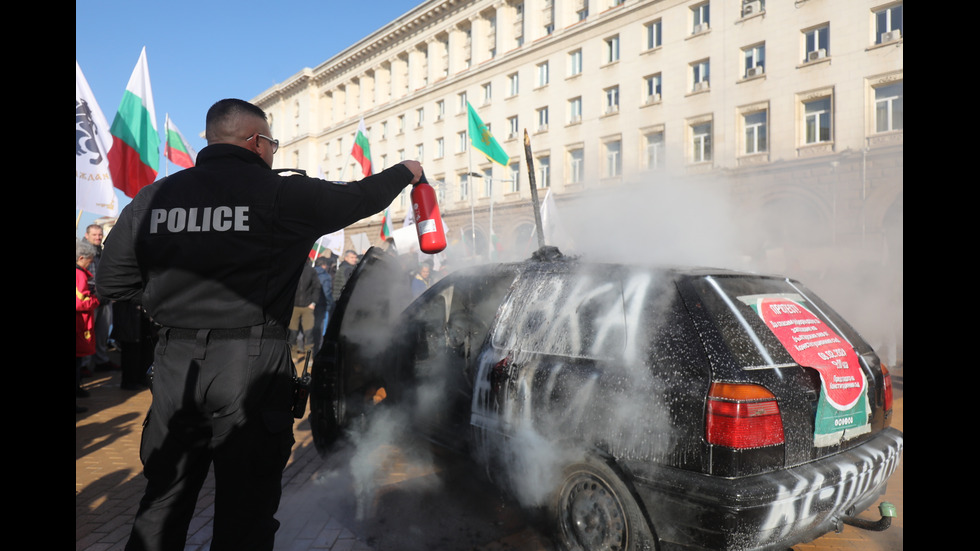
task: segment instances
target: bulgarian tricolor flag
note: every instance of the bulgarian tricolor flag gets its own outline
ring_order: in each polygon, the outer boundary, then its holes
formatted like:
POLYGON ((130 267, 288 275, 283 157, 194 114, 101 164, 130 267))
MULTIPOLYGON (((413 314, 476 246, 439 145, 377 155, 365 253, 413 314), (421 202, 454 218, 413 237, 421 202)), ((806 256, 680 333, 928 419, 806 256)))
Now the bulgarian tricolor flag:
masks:
POLYGON ((372 168, 371 157, 366 128, 363 118, 361 118, 359 124, 354 140, 354 144, 351 155, 358 161, 362 168, 363 177, 372 176, 372 168))
POLYGON ((391 219, 387 208, 384 213, 381 225, 380 237, 382 241, 385 241, 392 236, 391 219))
POLYGON ((166 134, 165 151, 166 157, 173 163, 184 168, 188 168, 193 167, 196 161, 196 151, 192 148, 179 130, 169 117, 169 113, 165 115, 165 130, 166 134))
POLYGON ((122 101, 110 129, 114 142, 108 153, 109 167, 114 186, 133 198, 141 188, 153 182, 158 172, 160 140, 155 120, 155 112, 147 64, 146 53, 144 47, 126 88, 122 101))

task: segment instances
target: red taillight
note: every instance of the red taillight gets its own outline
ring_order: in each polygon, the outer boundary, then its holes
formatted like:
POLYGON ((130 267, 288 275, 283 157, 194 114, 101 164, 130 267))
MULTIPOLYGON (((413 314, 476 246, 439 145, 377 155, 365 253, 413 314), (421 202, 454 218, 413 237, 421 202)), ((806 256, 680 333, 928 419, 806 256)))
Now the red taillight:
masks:
POLYGON ((881 366, 884 384, 884 410, 887 412, 892 410, 893 396, 892 381, 890 375, 890 373, 883 362, 881 366))
POLYGON ((774 395, 766 389, 758 385, 746 384, 712 383, 707 402, 706 431, 707 441, 711 444, 738 449, 747 449, 782 444, 784 440, 784 433, 778 404, 774 395))

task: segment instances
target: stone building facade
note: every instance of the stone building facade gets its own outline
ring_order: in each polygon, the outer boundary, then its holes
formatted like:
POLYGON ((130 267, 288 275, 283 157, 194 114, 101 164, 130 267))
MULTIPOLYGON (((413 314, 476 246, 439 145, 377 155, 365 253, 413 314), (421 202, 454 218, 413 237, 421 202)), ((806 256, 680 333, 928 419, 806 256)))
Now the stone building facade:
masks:
MULTIPOLYGON (((270 114, 272 131, 282 144, 276 168, 295 167, 336 180, 357 180, 360 171, 350 155, 359 120, 366 122, 373 163, 378 170, 404 159, 419 159, 437 190, 454 255, 520 257, 533 249, 534 213, 523 136, 527 131, 540 200, 548 194, 573 229, 621 226, 625 217, 659 216, 655 207, 675 187, 706 190, 705 204, 723 198, 729 211, 757 224, 754 236, 739 253, 748 267, 790 273, 832 288, 836 280, 853 280, 857 272, 875 287, 892 289, 881 303, 900 306, 887 314, 901 326, 903 194, 903 3, 877 0, 427 0, 316 67, 304 69, 251 100, 270 114), (508 167, 493 163, 469 145, 466 102, 472 106, 510 157, 508 167), (624 208, 603 209, 610 220, 598 220, 587 208, 606 192, 619 197, 624 208)), ((360 232, 379 242, 381 215, 347 228, 347 238, 360 232)), ((683 223, 695 227, 712 225, 689 206, 699 199, 683 194, 683 223)), ((410 209, 407 194, 394 201, 388 213, 400 224, 410 209)), ((643 236, 648 246, 661 236, 643 236)))

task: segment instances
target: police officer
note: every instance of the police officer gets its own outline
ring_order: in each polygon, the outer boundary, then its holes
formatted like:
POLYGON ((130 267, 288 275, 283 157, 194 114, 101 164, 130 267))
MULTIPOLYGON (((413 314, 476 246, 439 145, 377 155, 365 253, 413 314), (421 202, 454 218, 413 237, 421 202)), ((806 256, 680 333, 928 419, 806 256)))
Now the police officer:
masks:
POLYGON ((262 109, 242 100, 226 99, 213 104, 206 118, 207 147, 199 153, 196 165, 143 188, 122 212, 105 245, 96 285, 103 300, 136 300, 161 328, 154 359, 153 400, 144 428, 140 453, 147 484, 126 549, 182 549, 197 497, 212 462, 216 479, 213 551, 273 548, 278 523, 274 518, 281 495, 281 476, 293 445, 292 380, 295 373, 287 343, 287 328, 301 271, 314 240, 385 209, 403 188, 418 181, 423 169, 417 161, 406 161, 358 182, 345 184, 274 171, 270 168, 278 146, 262 109))

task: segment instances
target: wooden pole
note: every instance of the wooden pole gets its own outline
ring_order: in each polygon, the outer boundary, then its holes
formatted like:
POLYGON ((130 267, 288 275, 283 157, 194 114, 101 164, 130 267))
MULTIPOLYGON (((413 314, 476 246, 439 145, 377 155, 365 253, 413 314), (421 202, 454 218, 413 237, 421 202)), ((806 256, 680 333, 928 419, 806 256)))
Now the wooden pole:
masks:
POLYGON ((537 238, 539 248, 545 247, 544 235, 540 211, 540 206, 537 191, 534 170, 534 163, 530 144, 529 135, 525 127, 524 134, 524 144, 527 168, 528 172, 531 192, 537 238))

